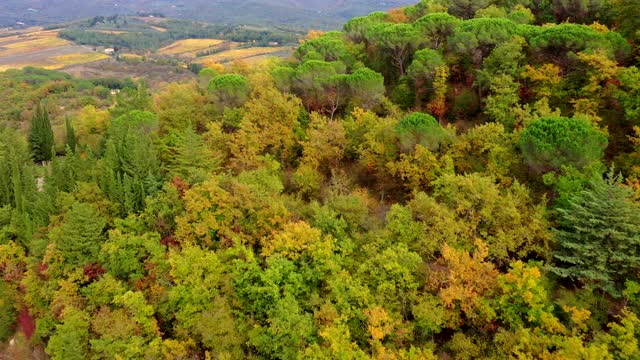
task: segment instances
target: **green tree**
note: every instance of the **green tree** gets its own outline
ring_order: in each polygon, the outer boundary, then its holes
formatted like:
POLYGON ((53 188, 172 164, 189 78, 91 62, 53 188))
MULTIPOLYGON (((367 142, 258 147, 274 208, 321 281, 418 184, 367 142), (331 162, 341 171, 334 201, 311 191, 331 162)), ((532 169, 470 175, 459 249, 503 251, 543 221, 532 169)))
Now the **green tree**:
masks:
POLYGON ((563 165, 581 169, 601 159, 608 142, 607 137, 587 120, 576 118, 554 117, 544 117, 533 122, 523 132, 519 141, 520 148, 528 165, 535 171, 540 172, 559 171, 563 165))
POLYGON ((127 87, 121 90, 116 97, 116 106, 111 108, 109 111, 112 118, 116 118, 136 110, 139 111, 147 111, 152 109, 152 99, 148 89, 145 83, 141 82, 137 87, 127 87))
POLYGON ((522 119, 523 111, 519 103, 520 99, 518 92, 519 90, 519 85, 511 76, 504 74, 494 76, 490 89, 491 93, 485 100, 486 106, 485 113, 509 130, 514 129, 522 119))
POLYGON ((356 17, 349 20, 344 26, 344 30, 350 40, 357 43, 364 42, 368 42, 367 33, 372 26, 382 23, 386 20, 387 14, 381 11, 377 11, 369 14, 369 15, 361 17, 356 17))
POLYGON ((4 180, 0 182, 0 204, 5 205, 9 205, 19 211, 24 213, 28 208, 28 201, 31 200, 35 192, 35 179, 28 166, 30 163, 30 157, 29 150, 25 141, 12 130, 4 129, 0 131, 0 174, 4 180))
POLYGON ((32 119, 29 134, 29 144, 33 159, 36 162, 50 161, 52 157, 52 153, 54 144, 54 136, 50 121, 48 112, 43 104, 38 104, 36 108, 35 113, 32 119))
POLYGON ((412 151, 418 143, 431 151, 437 151, 442 143, 447 137, 447 133, 433 116, 426 114, 416 112, 406 117, 397 124, 396 129, 396 133, 398 137, 401 149, 408 152, 412 151))
POLYGON ((108 238, 101 246, 99 257, 106 270, 111 274, 121 279, 135 281, 139 280, 147 274, 145 270, 162 264, 164 259, 165 250, 161 243, 158 233, 148 232, 141 235, 125 232, 120 229, 110 230, 108 238))
POLYGON ((461 22, 459 18, 446 13, 434 13, 423 16, 414 23, 416 28, 429 44, 428 44, 431 49, 437 49, 446 48, 447 38, 452 35, 461 22))
POLYGON ((528 40, 533 51, 548 59, 548 60, 565 68, 569 66, 570 62, 568 57, 570 53, 577 53, 581 51, 592 51, 601 50, 611 58, 616 58, 621 61, 626 58, 630 52, 630 48, 628 44, 620 34, 613 32, 604 34, 589 26, 566 23, 558 25, 543 27, 534 35, 528 40))
POLYGON ((350 99, 353 106, 357 106, 362 108, 367 111, 382 102, 385 93, 384 78, 381 74, 365 67, 363 67, 356 70, 351 74, 347 76, 345 80, 349 90, 350 99))
POLYGON ((502 291, 500 295, 496 300, 495 306, 498 311, 498 318, 513 328, 520 328, 530 326, 542 326, 545 318, 552 316, 553 307, 549 301, 547 291, 544 285, 544 279, 539 267, 531 264, 525 264, 519 260, 510 265, 511 269, 505 274, 498 275, 498 283, 502 291))
POLYGON ((158 358, 157 354, 160 340, 159 331, 154 314, 154 307, 148 304, 142 292, 127 291, 121 295, 115 295, 110 301, 110 306, 103 306, 93 317, 91 322, 92 338, 90 342, 91 348, 94 358, 109 359, 116 359, 125 358, 129 359, 152 358, 158 358))
POLYGON ((490 0, 449 0, 449 13, 455 16, 460 17, 464 19, 468 19, 473 18, 477 11, 486 7, 490 4, 490 0))
POLYGON ((368 285, 379 304, 385 304, 386 307, 402 313, 406 317, 410 307, 417 295, 417 290, 419 286, 417 274, 419 265, 422 261, 421 257, 416 253, 409 250, 406 244, 402 243, 398 243, 385 249, 378 249, 358 268, 358 274, 362 281, 368 285))
POLYGON ((619 31, 627 37, 636 41, 640 40, 640 3, 634 0, 614 0, 613 2, 614 12, 617 19, 619 31))
POLYGON ((628 309, 626 307, 618 317, 618 322, 612 322, 607 325, 610 331, 602 337, 602 340, 609 345, 609 351, 613 354, 615 359, 634 359, 640 357, 640 347, 638 339, 640 324, 640 320, 636 314, 628 309))
POLYGON ((518 28, 516 24, 510 20, 501 18, 477 18, 461 22, 455 31, 453 35, 449 37, 448 42, 449 48, 459 55, 470 59, 474 65, 479 66, 484 58, 490 54, 496 46, 510 41, 517 32, 518 28))
POLYGON ((107 222, 93 205, 85 203, 75 203, 66 215, 63 224, 59 227, 51 231, 50 237, 53 242, 61 252, 64 258, 65 263, 71 268, 80 266, 97 261, 101 246, 104 241, 104 230, 107 222))
POLYGON ((184 130, 180 131, 176 130, 172 130, 164 137, 169 143, 165 152, 161 155, 164 160, 164 166, 172 176, 178 176, 183 180, 190 184, 194 184, 206 180, 210 175, 219 170, 222 160, 222 156, 210 150, 204 143, 202 137, 195 132, 191 126, 187 126, 184 130))
POLYGON ((625 117, 636 125, 640 125, 640 69, 634 66, 620 70, 619 77, 621 85, 620 89, 615 93, 616 97, 620 100, 625 111, 625 117))
POLYGON ((339 106, 339 101, 345 101, 346 94, 344 84, 345 76, 338 76, 346 73, 346 68, 344 64, 340 62, 328 62, 317 60, 308 60, 296 68, 294 80, 294 90, 302 99, 307 109, 315 111, 320 111, 331 108, 335 113, 335 106, 339 106))
POLYGON ((208 86, 209 91, 213 93, 217 104, 222 111, 225 107, 232 108, 242 106, 248 98, 249 92, 249 83, 246 77, 236 74, 224 74, 212 78, 208 86))
POLYGON ((0 280, 0 341, 4 341, 12 334, 14 330, 13 326, 16 320, 15 295, 10 286, 2 280, 0 280))
POLYGON ((70 118, 66 117, 65 120, 66 140, 66 144, 69 148, 71 151, 75 153, 76 149, 77 141, 75 130, 71 121, 70 118))
POLYGON ((292 359, 309 344, 315 342, 314 336, 317 331, 312 315, 304 311, 299 302, 292 295, 288 295, 280 299, 274 301, 272 305, 274 307, 269 312, 267 326, 258 326, 252 329, 249 334, 249 344, 253 345, 262 355, 271 358, 292 359))
POLYGON ((505 264, 514 258, 523 258, 535 254, 544 255, 548 253, 550 238, 549 225, 545 217, 545 208, 543 204, 536 204, 525 186, 515 182, 509 188, 504 188, 497 184, 493 176, 483 176, 476 173, 465 175, 445 174, 434 182, 435 190, 434 195, 435 201, 421 193, 410 205, 415 211, 414 217, 423 219, 427 226, 427 234, 431 234, 432 239, 439 242, 447 242, 449 245, 468 249, 476 239, 482 240, 488 247, 493 262, 505 264))
POLYGON ((158 120, 155 114, 144 111, 133 111, 114 120, 108 131, 104 155, 99 164, 101 172, 101 177, 98 182, 101 188, 110 200, 120 205, 122 212, 127 213, 141 211, 144 207, 144 202, 147 195, 156 193, 161 185, 160 167, 152 137, 158 126, 158 120))
POLYGON ((213 107, 205 94, 201 93, 196 87, 190 84, 186 85, 181 85, 174 83, 169 85, 165 91, 159 94, 154 97, 154 109, 158 116, 160 132, 165 132, 171 129, 183 130, 188 127, 201 128, 209 121, 213 114, 213 107))
POLYGON ((607 179, 599 179, 591 182, 590 186, 571 198, 568 208, 558 209, 560 216, 560 226, 556 233, 557 249, 554 255, 557 264, 551 270, 561 276, 577 280, 587 288, 600 289, 616 297, 621 296, 625 280, 634 278, 640 268, 640 205, 631 200, 633 193, 631 189, 621 184, 621 178, 610 172, 607 179))
POLYGON ((89 325, 88 317, 83 311, 72 308, 66 308, 63 317, 63 323, 56 326, 55 331, 49 340, 47 345, 46 350, 53 360, 83 360, 87 358, 89 341, 89 325))
POLYGON ((416 89, 416 100, 417 104, 420 104, 422 100, 422 96, 430 91, 434 93, 434 82, 439 68, 446 66, 446 64, 442 55, 439 51, 428 49, 421 49, 416 52, 412 62, 408 69, 407 73, 414 81, 416 89))
POLYGON ((11 129, 0 130, 0 176, 4 179, 0 183, 0 205, 5 207, 6 211, 11 213, 8 220, 8 226, 5 234, 26 246, 33 246, 34 241, 33 234, 35 227, 46 225, 49 217, 49 207, 51 203, 42 203, 37 200, 46 200, 45 194, 37 194, 36 181, 32 167, 32 162, 27 143, 11 129))
POLYGON ((345 35, 340 32, 334 31, 332 32, 328 32, 317 38, 305 41, 296 51, 294 55, 297 58, 301 61, 304 61, 306 56, 312 53, 321 54, 321 59, 320 60, 328 62, 339 61, 345 63, 348 67, 352 67, 356 61, 355 56, 353 55, 348 42, 345 41, 345 35))
POLYGON ((99 153, 102 139, 108 128, 110 123, 110 112, 106 110, 97 110, 93 105, 88 105, 81 109, 74 119, 75 129, 78 141, 82 144, 82 149, 85 150, 85 149, 95 153, 99 153))
POLYGON ((371 40, 376 46, 389 52, 391 59, 391 63, 402 77, 405 73, 408 61, 419 44, 421 40, 420 35, 413 25, 402 23, 397 24, 387 23, 381 23, 371 27, 369 35, 371 40))

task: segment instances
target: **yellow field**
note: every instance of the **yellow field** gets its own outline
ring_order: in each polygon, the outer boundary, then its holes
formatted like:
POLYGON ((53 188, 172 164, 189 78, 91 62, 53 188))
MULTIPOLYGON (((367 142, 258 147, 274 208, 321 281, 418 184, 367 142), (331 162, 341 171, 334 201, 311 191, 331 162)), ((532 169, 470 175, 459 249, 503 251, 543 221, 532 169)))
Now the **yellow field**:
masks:
POLYGON ((48 38, 43 38, 14 43, 0 46, 0 56, 7 56, 16 55, 48 49, 72 44, 69 41, 62 39, 54 37, 50 37, 48 38))
POLYGON ((59 69, 67 66, 92 62, 102 60, 108 58, 106 55, 94 52, 90 49, 86 47, 76 45, 71 42, 57 37, 58 31, 44 31, 40 29, 33 29, 36 31, 0 38, 0 71, 15 68, 21 68, 28 66, 41 67, 51 69, 59 69))
MULTIPOLYGON (((0 38, 0 60, 5 59, 11 59, 22 56, 28 56, 32 54, 66 46, 72 45, 72 43, 66 40, 57 37, 58 31, 42 31, 38 30, 31 33, 27 33, 6 37, 0 38)), ((0 61, 0 65, 5 66, 6 64, 0 61)))
MULTIPOLYGON (((13 34, 11 37, 19 36, 23 36, 26 34, 34 34, 40 32, 45 32, 43 28, 41 27, 33 26, 35 27, 31 27, 17 30, 9 28, 4 29, 0 29, 0 36, 9 34, 13 34)), ((49 30, 46 32, 58 32, 55 30, 49 30)), ((9 37, 3 37, 0 39, 5 40, 3 39, 8 39, 9 37)))
POLYGON ((23 64, 10 64, 4 65, 6 64, 0 64, 0 72, 1 72, 12 69, 20 69, 29 66, 41 68, 46 68, 51 65, 45 62, 31 62, 33 63, 23 64))
POLYGON ((106 59, 110 57, 102 53, 92 52, 87 52, 85 53, 78 53, 56 56, 49 59, 55 63, 57 63, 46 67, 53 69, 61 68, 65 66, 81 64, 93 62, 106 59))
POLYGON ((128 31, 123 31, 105 30, 93 30, 91 31, 100 33, 116 35, 131 33, 128 31))
POLYGON ((169 31, 165 28, 160 27, 156 26, 151 26, 149 27, 156 31, 161 32, 166 32, 169 31))
POLYGON ((264 59, 267 55, 288 50, 291 48, 283 47, 252 47, 254 48, 233 49, 208 56, 197 59, 197 63, 206 62, 224 63, 236 60, 242 60, 249 61, 254 58, 260 57, 264 59))
POLYGON ((129 53, 125 53, 118 55, 122 58, 137 59, 141 59, 144 57, 142 56, 137 54, 129 53))
POLYGON ((213 39, 186 39, 177 41, 166 47, 159 49, 158 52, 163 55, 177 55, 189 57, 195 57, 196 53, 225 43, 225 40, 213 39))

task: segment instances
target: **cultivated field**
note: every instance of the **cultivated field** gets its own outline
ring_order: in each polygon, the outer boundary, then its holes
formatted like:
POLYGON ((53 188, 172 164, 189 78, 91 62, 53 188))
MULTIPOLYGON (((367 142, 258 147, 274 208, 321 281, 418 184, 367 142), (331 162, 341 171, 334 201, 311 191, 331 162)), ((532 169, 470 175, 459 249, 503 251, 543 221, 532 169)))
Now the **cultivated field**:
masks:
POLYGON ((236 60, 242 60, 248 62, 258 61, 270 56, 286 56, 290 55, 292 51, 292 47, 254 47, 250 48, 234 49, 199 58, 194 62, 202 63, 206 62, 227 63, 236 60))
POLYGON ((74 53, 65 55, 61 55, 53 57, 49 60, 56 63, 46 68, 54 69, 58 69, 67 66, 73 65, 84 64, 101 60, 104 60, 110 58, 107 55, 95 52, 87 52, 83 53, 74 53))
POLYGON ((160 27, 156 26, 148 26, 151 28, 156 31, 161 32, 166 32, 169 31, 165 28, 160 27))
MULTIPOLYGON (((85 73, 91 72, 94 66, 86 68, 82 66, 111 58, 100 52, 95 52, 90 46, 81 46, 69 41, 59 38, 57 30, 44 30, 40 28, 32 28, 9 33, 0 31, 0 71, 28 66, 59 70, 73 67, 75 71, 85 73)), ((235 60, 240 60, 250 63, 258 62, 272 56, 285 57, 291 55, 292 47, 240 47, 247 44, 217 39, 183 39, 158 50, 155 54, 166 57, 177 57, 186 62, 193 61, 199 63, 229 63, 235 60), (199 57, 205 53, 212 54, 199 57)), ((144 61, 143 57, 134 53, 120 54, 122 59, 144 61)), ((95 30, 95 31, 117 35, 124 32, 108 30, 95 30)), ((155 19, 149 18, 150 23, 162 23, 155 19)), ((119 73, 120 69, 113 73, 119 73)))
POLYGON ((115 35, 127 34, 131 32, 127 31, 124 31, 110 30, 90 30, 95 32, 108 34, 115 35))
POLYGON ((131 53, 122 53, 119 55, 121 59, 128 60, 140 60, 140 61, 144 58, 142 55, 131 53))
POLYGON ((66 66, 97 61, 108 58, 106 55, 94 52, 88 47, 75 45, 71 42, 57 37, 58 31, 45 31, 37 28, 30 32, 26 32, 8 36, 0 37, 0 71, 28 66, 42 67, 52 69, 59 69, 66 66))
POLYGON ((162 55, 178 56, 190 58, 195 58, 197 53, 200 52, 214 49, 223 44, 228 44, 230 43, 223 40, 215 39, 188 39, 184 40, 179 40, 165 47, 158 50, 158 53, 162 55))

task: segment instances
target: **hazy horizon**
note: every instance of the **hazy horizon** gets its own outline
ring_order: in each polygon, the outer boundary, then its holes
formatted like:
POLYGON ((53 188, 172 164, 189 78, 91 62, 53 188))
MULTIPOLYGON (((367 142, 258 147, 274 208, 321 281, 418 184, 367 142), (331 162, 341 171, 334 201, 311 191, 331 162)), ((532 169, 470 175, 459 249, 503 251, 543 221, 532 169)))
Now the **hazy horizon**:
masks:
POLYGON ((375 1, 371 0, 334 0, 330 1, 312 0, 288 0, 284 1, 268 0, 248 0, 243 1, 217 0, 212 1, 204 0, 132 0, 125 2, 109 0, 52 0, 48 1, 38 0, 5 0, 0 3, 0 26, 6 27, 19 26, 48 25, 98 16, 150 14, 161 14, 166 17, 196 20, 214 23, 283 26, 306 28, 337 28, 351 17, 365 15, 373 11, 387 9, 412 3, 410 0, 375 1))

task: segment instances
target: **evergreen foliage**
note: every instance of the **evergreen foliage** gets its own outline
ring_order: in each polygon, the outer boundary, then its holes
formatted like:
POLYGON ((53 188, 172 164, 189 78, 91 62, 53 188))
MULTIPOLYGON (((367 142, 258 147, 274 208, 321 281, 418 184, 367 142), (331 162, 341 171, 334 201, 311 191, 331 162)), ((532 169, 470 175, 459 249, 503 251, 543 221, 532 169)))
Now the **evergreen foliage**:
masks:
POLYGON ((441 143, 446 137, 447 133, 432 115, 421 113, 413 113, 400 121, 396 127, 396 132, 399 139, 401 149, 404 151, 412 151, 417 144, 421 145, 433 151, 437 151, 441 143))
POLYGON ((589 288, 599 289, 619 298, 626 279, 633 278, 640 268, 640 206, 632 200, 633 194, 631 190, 621 183, 621 178, 610 171, 607 179, 592 181, 589 186, 571 199, 567 208, 559 209, 560 217, 560 226, 556 234, 558 248, 554 255, 557 264, 552 270, 559 275, 577 280, 589 288))
POLYGON ((543 172, 560 170, 562 165, 572 166, 576 168, 581 169, 601 159, 608 142, 607 137, 587 120, 575 118, 555 117, 545 117, 535 121, 524 130, 518 142, 527 163, 533 170, 543 172))
MULTIPOLYGON (((637 44, 619 8, 634 8, 622 0, 609 1, 425 0, 415 5, 350 20, 342 32, 310 31, 290 59, 254 63, 212 64, 194 81, 149 87, 129 79, 80 80, 59 72, 30 68, 0 72, 0 273, 0 339, 17 339, 0 357, 28 358, 38 346, 54 359, 440 359, 636 359, 640 353, 640 284, 640 130, 639 73, 627 47, 637 44), (27 119, 42 120, 47 114, 38 102, 49 104, 50 130, 67 138, 54 144, 59 155, 39 165, 32 162, 27 119), (602 177, 605 168, 615 166, 623 175, 602 177), (114 100, 108 89, 120 89, 114 100)), ((121 23, 118 17, 92 19, 89 27, 103 28, 102 21, 121 23)), ((160 27, 173 20, 157 19, 160 27)))
POLYGON ((66 144, 72 152, 76 152, 77 140, 75 130, 70 119, 67 117, 65 120, 66 140, 66 144))
POLYGON ((8 285, 4 282, 0 281, 0 341, 4 341, 12 335, 14 331, 14 326, 16 318, 16 310, 15 297, 8 285))
POLYGON ((50 235, 51 239, 63 255, 65 264, 71 268, 93 263, 97 260, 104 238, 104 233, 106 221, 103 217, 93 205, 85 203, 75 203, 66 215, 63 224, 50 235))
POLYGON ((51 161, 54 142, 54 137, 53 132, 49 118, 49 114, 44 105, 40 103, 37 107, 33 116, 29 133, 29 143, 32 157, 35 162, 51 161))

